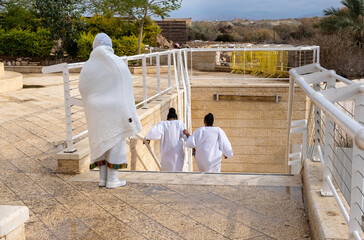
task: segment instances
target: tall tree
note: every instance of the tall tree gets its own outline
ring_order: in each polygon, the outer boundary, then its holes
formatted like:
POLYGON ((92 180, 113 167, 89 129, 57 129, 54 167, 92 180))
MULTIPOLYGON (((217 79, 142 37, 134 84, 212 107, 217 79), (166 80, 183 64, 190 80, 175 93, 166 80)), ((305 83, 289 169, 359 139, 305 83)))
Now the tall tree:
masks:
POLYGON ((353 37, 357 44, 363 45, 364 41, 364 0, 342 0, 341 3, 345 6, 341 8, 337 8, 331 7, 324 10, 324 14, 328 17, 322 20, 320 24, 321 28, 329 32, 344 31, 348 30, 353 37))
POLYGON ((84 11, 84 0, 35 0, 35 7, 37 11, 43 22, 44 27, 49 28, 51 31, 53 39, 59 41, 59 46, 57 50, 57 54, 62 56, 64 52, 64 43, 66 43, 70 35, 74 34, 75 30, 74 21, 80 18, 81 15, 84 11))
POLYGON ((164 18, 169 16, 169 12, 179 9, 181 5, 182 0, 91 0, 94 4, 97 13, 100 13, 108 15, 118 15, 122 17, 126 17, 137 22, 139 27, 138 55, 141 51, 141 46, 143 35, 143 31, 145 20, 148 16, 152 16, 164 18))

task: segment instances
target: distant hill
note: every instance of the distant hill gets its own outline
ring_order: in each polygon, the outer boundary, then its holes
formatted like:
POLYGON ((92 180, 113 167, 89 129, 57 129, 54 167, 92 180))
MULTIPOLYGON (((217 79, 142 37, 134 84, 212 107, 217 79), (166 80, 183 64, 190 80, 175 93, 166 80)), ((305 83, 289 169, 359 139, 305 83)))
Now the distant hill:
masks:
MULTIPOLYGON (((282 18, 282 14, 266 11, 251 11, 247 12, 235 11, 226 11, 226 12, 218 14, 215 13, 217 12, 208 12, 192 19, 195 21, 231 21, 236 18, 242 18, 250 20, 256 20, 267 19, 278 20, 282 18)), ((306 17, 316 17, 314 16, 322 17, 323 15, 322 13, 318 12, 314 13, 309 13, 301 16, 301 18, 306 17)))
POLYGON ((220 24, 224 25, 229 26, 227 25, 236 26, 245 26, 261 28, 272 29, 276 26, 281 25, 279 24, 295 25, 297 26, 301 24, 301 19, 284 19, 268 20, 262 19, 264 20, 252 20, 236 18, 231 21, 196 21, 199 22, 204 22, 209 23, 213 25, 217 24, 222 25, 220 24))

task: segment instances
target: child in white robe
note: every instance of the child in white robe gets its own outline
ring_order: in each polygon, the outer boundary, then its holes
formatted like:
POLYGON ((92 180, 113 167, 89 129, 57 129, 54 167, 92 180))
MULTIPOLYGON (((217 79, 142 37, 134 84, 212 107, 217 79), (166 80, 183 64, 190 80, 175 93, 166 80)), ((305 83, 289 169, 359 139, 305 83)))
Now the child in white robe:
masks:
POLYGON ((213 127, 213 123, 214 119, 212 114, 210 113, 205 116, 204 121, 205 126, 198 128, 191 137, 187 130, 183 132, 188 138, 185 146, 189 148, 195 148, 195 160, 200 172, 221 172, 221 167, 222 157, 223 155, 227 158, 233 157, 233 153, 231 145, 225 133, 221 128, 217 127, 213 127))
POLYGON ((178 117, 174 108, 170 108, 166 121, 161 121, 150 130, 146 137, 147 141, 159 139, 161 140, 161 150, 160 148, 161 156, 161 161, 162 171, 182 171, 183 167, 184 159, 183 138, 187 139, 186 138, 182 131, 185 130, 185 126, 182 121, 178 120, 178 117))

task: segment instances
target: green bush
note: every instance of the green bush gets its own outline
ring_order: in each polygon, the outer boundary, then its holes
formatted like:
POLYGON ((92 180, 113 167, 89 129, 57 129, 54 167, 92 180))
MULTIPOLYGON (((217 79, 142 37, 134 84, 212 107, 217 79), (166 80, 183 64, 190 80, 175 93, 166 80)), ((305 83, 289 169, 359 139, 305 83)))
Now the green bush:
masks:
MULTIPOLYGON (((148 16, 145 20, 144 24, 143 33, 142 43, 147 44, 145 45, 156 46, 157 44, 156 39, 158 34, 162 33, 161 32, 161 30, 159 26, 149 17, 148 16)), ((140 30, 138 23, 135 21, 130 27, 130 33, 126 35, 129 36, 133 36, 131 35, 138 36, 139 36, 140 30)))
POLYGON ((77 42, 78 53, 77 55, 80 59, 87 60, 89 57, 92 50, 92 45, 95 37, 96 36, 89 32, 88 33, 82 32, 84 33, 81 33, 80 37, 77 42))
POLYGON ((221 34, 216 27, 217 26, 212 26, 211 24, 205 23, 195 22, 197 23, 192 23, 192 26, 187 28, 187 37, 189 41, 194 40, 214 41, 217 37, 218 36, 221 34))
POLYGON ((5 55, 16 56, 37 56, 44 57, 49 55, 53 46, 53 42, 50 38, 50 34, 49 30, 39 28, 36 32, 32 32, 28 30, 23 30, 13 29, 7 32, 3 30, 0 33, 0 52, 5 55))
MULTIPOLYGON (((118 39, 112 38, 112 42, 114 51, 115 54, 119 56, 128 56, 137 54, 138 46, 138 37, 134 36, 125 36, 118 39)), ((92 51, 92 45, 95 37, 96 36, 91 33, 81 33, 80 37, 77 43, 78 50, 78 54, 77 56, 81 59, 86 60, 89 58, 90 54, 92 51)), ((143 44, 142 46, 142 50, 144 48, 143 44)))
POLYGON ((37 30, 37 26, 41 25, 40 24, 40 20, 36 17, 35 13, 29 10, 28 10, 21 6, 17 5, 12 5, 8 7, 6 12, 1 13, 1 19, 0 21, 2 26, 5 30, 9 30, 14 28, 19 29, 37 30))
POLYGON ((112 38, 116 38, 121 37, 125 35, 130 35, 128 24, 125 20, 121 18, 112 17, 96 15, 90 18, 84 18, 86 22, 86 31, 87 31, 95 35, 101 32, 103 32, 110 36, 112 38))
POLYGON ((236 41, 235 37, 231 34, 225 34, 227 33, 220 35, 216 38, 216 41, 228 42, 232 42, 236 41))
MULTIPOLYGON (((119 39, 114 39, 113 42, 113 47, 116 55, 121 56, 125 56, 136 55, 138 50, 138 37, 134 36, 125 36, 119 39)), ((142 43, 141 49, 144 49, 144 47, 142 43)))

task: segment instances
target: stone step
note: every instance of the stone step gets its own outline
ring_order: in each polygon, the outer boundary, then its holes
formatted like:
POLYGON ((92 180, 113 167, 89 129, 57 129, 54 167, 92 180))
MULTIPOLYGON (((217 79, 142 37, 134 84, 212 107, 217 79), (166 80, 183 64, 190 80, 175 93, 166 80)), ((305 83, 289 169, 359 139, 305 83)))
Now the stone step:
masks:
MULTIPOLYGON (((130 183, 166 184, 204 185, 238 185, 261 186, 278 186, 301 187, 302 184, 300 175, 278 174, 254 174, 232 173, 210 173, 188 172, 161 172, 139 171, 119 171, 118 177, 124 179, 130 183)), ((69 179, 69 181, 94 182, 99 182, 99 172, 95 170, 89 172, 77 175, 69 179)))
POLYGON ((0 205, 0 239, 25 239, 24 227, 24 223, 29 219, 29 211, 28 207, 22 206, 16 206, 0 205))

